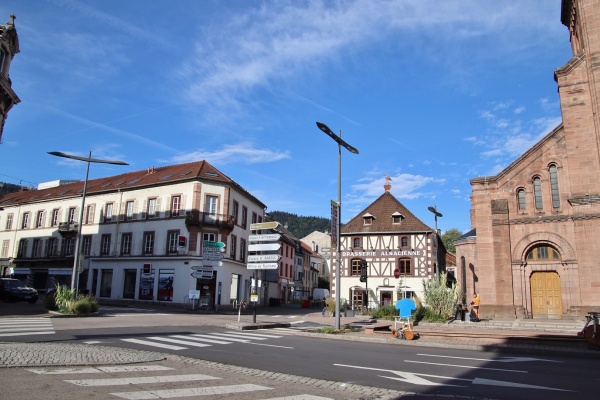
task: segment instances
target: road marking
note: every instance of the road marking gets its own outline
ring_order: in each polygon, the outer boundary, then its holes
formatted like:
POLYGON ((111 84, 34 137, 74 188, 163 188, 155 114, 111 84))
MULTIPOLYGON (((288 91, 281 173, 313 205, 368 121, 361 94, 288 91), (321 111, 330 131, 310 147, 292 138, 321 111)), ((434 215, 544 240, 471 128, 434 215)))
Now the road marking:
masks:
POLYGON ((187 349, 186 347, 176 346, 159 343, 147 341, 146 340, 134 339, 120 339, 127 342, 128 342, 157 347, 174 350, 182 350, 187 349))
POLYGON ((48 369, 28 369, 28 371, 38 374, 52 375, 67 374, 79 374, 102 373, 111 372, 109 373, 124 372, 137 372, 160 371, 173 370, 173 368, 158 365, 154 366, 130 365, 128 366, 114 366, 94 367, 72 368, 48 369))
POLYGON ((404 360, 404 362, 411 363, 423 364, 443 366, 470 369, 486 370, 506 372, 524 373, 528 373, 528 371, 516 370, 501 369, 493 368, 489 368, 477 366, 469 366, 450 364, 438 363, 434 363, 418 361, 408 360, 404 360))
POLYGON ((273 388, 252 384, 246 384, 242 385, 219 386, 183 389, 161 390, 150 391, 128 392, 120 392, 111 393, 112 395, 126 399, 133 400, 161 399, 181 397, 204 396, 245 392, 265 390, 270 390, 273 388))
POLYGON ((274 345, 262 343, 258 343, 248 342, 248 344, 260 346, 272 347, 288 349, 295 349, 292 347, 278 345, 274 345))
POLYGON ((440 386, 447 386, 464 387, 464 386, 442 383, 433 382, 420 377, 438 378, 444 380, 453 380, 469 382, 479 385, 499 386, 524 388, 546 390, 573 392, 570 390, 562 389, 540 386, 523 384, 515 382, 511 382, 485 379, 481 378, 468 379, 417 373, 376 368, 356 366, 357 365, 333 364, 335 366, 385 372, 398 375, 394 377, 379 375, 381 377, 389 379, 401 381, 417 385, 440 386))
POLYGON ((284 397, 270 398, 267 400, 333 400, 335 399, 305 394, 300 395, 286 396, 284 397))
POLYGON ((201 374, 188 374, 186 375, 171 375, 140 377, 117 378, 97 379, 71 380, 65 380, 65 382, 80 386, 96 387, 101 386, 135 385, 139 384, 160 383, 186 382, 195 381, 200 381, 218 379, 222 378, 201 374))
POLYGON ((269 334, 252 333, 246 332, 225 332, 228 334, 240 335, 246 337, 263 338, 259 340, 264 340, 264 338, 281 338, 283 336, 280 336, 269 334))
POLYGON ((52 322, 49 318, 42 317, 38 318, 13 318, 0 321, 0 337, 17 336, 22 336, 42 334, 54 334, 55 332, 53 328, 52 322))
POLYGON ((200 341, 217 344, 231 344, 232 342, 220 340, 217 340, 203 337, 201 334, 193 334, 189 336, 179 335, 172 335, 171 337, 184 339, 200 341))
POLYGON ((471 358, 465 357, 459 357, 449 356, 430 354, 417 354, 418 356, 431 357, 458 359, 469 360, 491 362, 523 362, 536 361, 553 362, 562 363, 562 361, 536 358, 526 357, 502 357, 498 359, 471 358))
POLYGON ((209 347, 210 345, 211 344, 207 344, 192 342, 188 340, 179 340, 174 338, 168 337, 163 337, 153 336, 147 338, 153 340, 163 341, 171 343, 180 344, 195 347, 209 347))

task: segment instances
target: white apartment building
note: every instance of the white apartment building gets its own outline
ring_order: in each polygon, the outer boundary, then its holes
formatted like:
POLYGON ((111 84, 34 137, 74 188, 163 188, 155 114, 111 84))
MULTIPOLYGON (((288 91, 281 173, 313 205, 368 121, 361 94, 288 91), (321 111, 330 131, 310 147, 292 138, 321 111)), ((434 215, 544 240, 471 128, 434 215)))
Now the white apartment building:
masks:
POLYGON ((57 283, 70 286, 79 226, 81 222, 79 289, 88 291, 100 299, 184 303, 190 294, 199 294, 202 304, 210 307, 230 305, 233 300, 249 300, 251 271, 245 267, 250 224, 263 222, 266 205, 206 161, 146 169, 88 181, 82 222, 78 220, 82 201, 83 181, 37 190, 27 190, 0 197, 0 274, 25 280, 38 289, 50 288, 57 283), (224 252, 209 252, 216 242, 225 243, 224 252))

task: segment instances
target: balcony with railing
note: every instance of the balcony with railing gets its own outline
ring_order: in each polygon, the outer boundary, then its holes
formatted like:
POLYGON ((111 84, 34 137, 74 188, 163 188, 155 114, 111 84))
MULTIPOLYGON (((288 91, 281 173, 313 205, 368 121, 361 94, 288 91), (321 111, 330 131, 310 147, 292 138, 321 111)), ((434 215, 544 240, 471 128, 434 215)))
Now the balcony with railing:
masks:
POLYGON ((196 210, 186 211, 185 223, 189 226, 197 226, 201 227, 206 226, 210 226, 228 230, 231 231, 234 229, 235 224, 234 217, 229 215, 221 214, 216 214, 201 212, 196 210))
POLYGON ((63 223, 59 223, 58 227, 58 231, 61 236, 64 237, 73 236, 77 234, 78 230, 78 223, 74 222, 65 222, 63 223))

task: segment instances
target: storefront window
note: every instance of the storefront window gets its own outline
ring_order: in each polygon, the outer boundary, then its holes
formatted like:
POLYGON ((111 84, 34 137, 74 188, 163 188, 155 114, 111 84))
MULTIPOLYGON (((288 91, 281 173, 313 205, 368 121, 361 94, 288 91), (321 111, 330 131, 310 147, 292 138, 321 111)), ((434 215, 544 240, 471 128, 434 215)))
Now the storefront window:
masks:
POLYGON ((151 269, 151 272, 148 274, 141 274, 139 290, 139 294, 138 298, 141 300, 153 300, 154 296, 153 292, 154 286, 154 280, 155 278, 154 273, 154 269, 151 269))
POLYGON ((173 301, 173 287, 174 273, 174 269, 159 269, 159 276, 157 301, 173 301))
POLYGON ((99 297, 111 297, 113 270, 111 269, 102 269, 101 272, 101 280, 99 297))
POLYGON ((135 293, 135 286, 137 273, 137 269, 125 269, 124 272, 124 281, 123 294, 123 298, 130 299, 134 299, 135 293))

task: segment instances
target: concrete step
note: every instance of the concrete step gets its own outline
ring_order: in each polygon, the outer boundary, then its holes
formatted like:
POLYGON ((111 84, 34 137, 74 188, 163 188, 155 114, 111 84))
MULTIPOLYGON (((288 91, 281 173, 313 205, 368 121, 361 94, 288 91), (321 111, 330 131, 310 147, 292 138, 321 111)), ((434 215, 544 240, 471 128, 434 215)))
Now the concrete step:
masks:
POLYGON ((520 330, 530 330, 534 331, 575 334, 581 330, 586 321, 569 320, 530 319, 516 319, 514 320, 483 320, 479 322, 461 321, 453 321, 450 325, 463 327, 503 329, 520 330))

